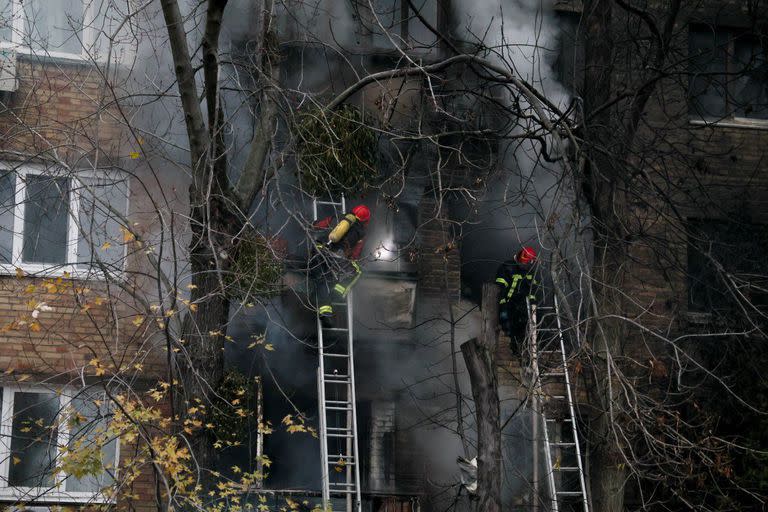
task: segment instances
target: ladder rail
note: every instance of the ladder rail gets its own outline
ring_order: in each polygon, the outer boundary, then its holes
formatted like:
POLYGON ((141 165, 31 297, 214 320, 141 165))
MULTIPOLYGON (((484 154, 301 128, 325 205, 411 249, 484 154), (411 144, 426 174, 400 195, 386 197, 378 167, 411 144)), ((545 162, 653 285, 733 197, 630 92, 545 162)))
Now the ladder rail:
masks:
POLYGON ((350 387, 349 400, 351 404, 351 414, 352 438, 348 440, 348 444, 352 444, 354 458, 355 462, 354 469, 354 478, 356 493, 356 503, 353 509, 360 512, 362 504, 361 500, 360 477, 360 465, 356 463, 359 461, 359 451, 357 417, 355 377, 354 363, 353 328, 353 303, 352 298, 353 292, 350 290, 347 296, 347 309, 348 341, 347 353, 349 354, 348 365, 348 374, 350 378, 350 387))
POLYGON ((543 408, 539 412, 544 421, 544 429, 543 433, 549 486, 551 491, 551 512, 558 512, 561 504, 560 500, 568 497, 579 498, 583 512, 590 512, 586 484, 583 461, 576 419, 573 390, 568 367, 567 352, 559 304, 555 296, 553 307, 538 308, 535 304, 528 303, 531 356, 531 369, 533 373, 534 396, 536 405, 540 403, 541 397, 548 396, 551 401, 565 402, 564 418, 560 420, 548 420, 543 408), (554 368, 542 373, 540 366, 539 333, 551 333, 555 336, 545 342, 553 345, 544 352, 555 354, 554 368), (563 485, 562 476, 555 478, 555 472, 578 472, 579 491, 575 491, 558 489, 563 485), (551 440, 547 425, 551 423, 558 424, 572 432, 573 442, 563 442, 562 438, 551 440), (576 461, 576 465, 562 466, 553 461, 554 452, 560 453, 564 448, 572 448, 576 461), (565 394, 545 395, 543 378, 557 378, 557 383, 565 387, 565 394), (554 313, 556 328, 539 328, 545 315, 538 317, 538 310, 554 313), (562 371, 557 371, 557 367, 561 367, 562 371))
MULTIPOLYGON (((330 510, 332 495, 341 495, 346 501, 347 512, 362 512, 359 460, 358 433, 354 361, 352 291, 344 299, 346 327, 324 328, 319 315, 315 316, 318 335, 318 384, 319 420, 322 466, 321 470, 322 482, 322 497, 324 510, 330 510), (341 334, 346 332, 347 345, 341 354, 326 351, 324 336, 325 331, 341 334), (331 482, 330 465, 345 465, 345 482, 331 482), (329 438, 344 442, 346 453, 331 456, 329 452, 329 438), (328 363, 333 373, 326 373, 326 357, 338 361, 346 358, 346 375, 337 373, 344 370, 328 363), (328 400, 326 386, 331 386, 335 393, 345 388, 346 399, 338 399, 328 400), (334 426, 329 428, 327 415, 330 411, 337 418, 346 418, 344 427, 334 426)), ((332 206, 336 213, 336 206, 341 207, 341 215, 346 211, 346 200, 343 194, 340 201, 325 201, 313 198, 313 220, 317 222, 319 215, 318 205, 332 206)))
POLYGON ((538 361, 538 351, 537 318, 536 305, 528 302, 528 306, 530 333, 531 363, 534 381, 534 414, 540 414, 542 418, 542 429, 544 440, 545 456, 545 460, 547 472, 547 479, 551 494, 552 512, 558 512, 557 490, 555 484, 554 473, 546 414, 540 406, 542 394, 541 382, 538 361))
POLYGON ((587 491, 580 444, 577 429, 574 402, 567 362, 565 342, 563 332, 557 296, 554 296, 554 302, 557 326, 562 358, 563 371, 569 411, 569 416, 575 447, 576 459, 579 472, 579 482, 582 495, 583 506, 584 512, 589 512, 587 491))

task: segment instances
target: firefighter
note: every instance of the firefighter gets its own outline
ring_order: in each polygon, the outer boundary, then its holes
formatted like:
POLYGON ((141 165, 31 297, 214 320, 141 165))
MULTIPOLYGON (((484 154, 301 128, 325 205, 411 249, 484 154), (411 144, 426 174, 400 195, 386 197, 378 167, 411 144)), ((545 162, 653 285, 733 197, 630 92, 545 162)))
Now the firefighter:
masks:
POLYGON ((520 355, 524 346, 528 322, 528 313, 527 302, 535 303, 536 299, 536 288, 538 284, 535 279, 533 267, 537 257, 536 251, 531 247, 525 246, 510 260, 506 261, 498 268, 495 282, 500 286, 499 303, 499 319, 502 330, 511 338, 511 348, 514 353, 520 355))
POLYGON ((334 312, 332 303, 334 297, 345 299, 349 292, 360 277, 362 272, 358 262, 364 245, 365 231, 371 216, 369 208, 364 205, 357 205, 349 212, 330 230, 334 218, 330 216, 315 222, 313 226, 316 229, 326 230, 330 229, 326 239, 318 241, 318 248, 328 250, 330 255, 323 258, 321 265, 322 278, 318 284, 317 295, 318 304, 317 313, 323 318, 333 317, 334 312))

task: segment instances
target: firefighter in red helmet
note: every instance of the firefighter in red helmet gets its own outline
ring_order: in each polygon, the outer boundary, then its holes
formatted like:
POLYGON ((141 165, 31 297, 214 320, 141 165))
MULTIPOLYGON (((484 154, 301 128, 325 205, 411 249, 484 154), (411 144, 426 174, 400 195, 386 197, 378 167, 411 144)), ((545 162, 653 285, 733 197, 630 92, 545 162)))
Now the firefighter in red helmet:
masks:
POLYGON ((499 317, 501 328, 511 339, 511 346, 513 353, 521 354, 524 345, 528 323, 528 313, 527 302, 536 302, 536 289, 539 283, 535 280, 534 267, 537 257, 536 251, 531 246, 525 246, 510 260, 504 262, 497 270, 495 283, 500 287, 499 302, 499 317))
POLYGON ((322 276, 317 287, 317 313, 322 317, 331 317, 334 313, 332 302, 334 295, 344 300, 349 292, 360 277, 362 272, 358 262, 364 245, 366 228, 370 220, 371 216, 369 208, 364 205, 357 205, 333 226, 334 217, 330 216, 315 222, 313 228, 321 230, 325 230, 327 234, 322 237, 317 244, 319 249, 327 249, 328 253, 321 263, 319 271, 322 276))

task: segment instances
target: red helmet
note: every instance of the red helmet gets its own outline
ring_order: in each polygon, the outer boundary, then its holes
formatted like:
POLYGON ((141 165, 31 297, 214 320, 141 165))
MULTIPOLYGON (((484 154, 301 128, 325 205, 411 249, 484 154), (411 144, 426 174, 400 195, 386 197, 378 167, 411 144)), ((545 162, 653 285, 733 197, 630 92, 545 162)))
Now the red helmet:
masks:
POLYGON ((537 254, 535 250, 529 246, 525 246, 527 247, 523 247, 517 255, 517 259, 519 263, 525 264, 532 263, 537 258, 537 254))
POLYGON ((352 213, 361 221, 366 224, 369 222, 371 216, 370 211, 368 207, 364 205, 359 205, 352 208, 352 213))

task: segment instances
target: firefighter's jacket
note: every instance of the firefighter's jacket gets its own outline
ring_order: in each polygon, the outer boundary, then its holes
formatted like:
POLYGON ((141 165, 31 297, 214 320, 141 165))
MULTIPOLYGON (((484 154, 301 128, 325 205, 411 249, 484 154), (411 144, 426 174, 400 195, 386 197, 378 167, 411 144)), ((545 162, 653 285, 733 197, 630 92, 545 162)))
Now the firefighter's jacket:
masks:
MULTIPOLYGON (((351 225, 342 239, 337 242, 327 242, 326 247, 333 251, 343 251, 345 257, 351 260, 358 260, 362 252, 365 235, 365 225, 351 213, 346 213, 345 217, 348 221, 352 218, 356 220, 351 222, 351 225)), ((317 221, 313 225, 314 229, 330 230, 334 221, 334 217, 330 216, 317 221)))
POLYGON ((522 264, 514 260, 508 260, 501 265, 497 270, 495 282, 500 287, 499 304, 509 307, 524 307, 528 298, 532 302, 536 302, 536 291, 538 287, 538 283, 535 278, 533 266, 529 264, 522 264))

